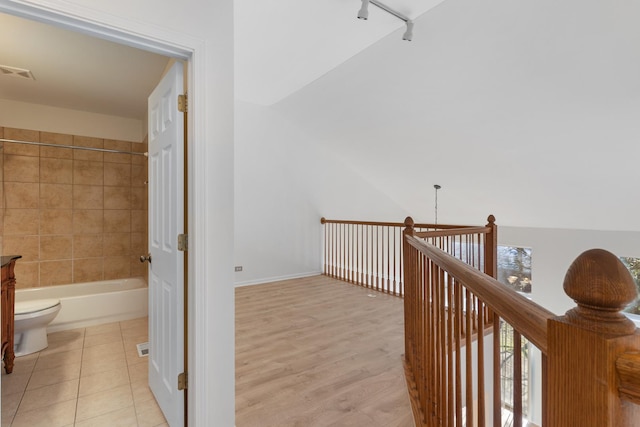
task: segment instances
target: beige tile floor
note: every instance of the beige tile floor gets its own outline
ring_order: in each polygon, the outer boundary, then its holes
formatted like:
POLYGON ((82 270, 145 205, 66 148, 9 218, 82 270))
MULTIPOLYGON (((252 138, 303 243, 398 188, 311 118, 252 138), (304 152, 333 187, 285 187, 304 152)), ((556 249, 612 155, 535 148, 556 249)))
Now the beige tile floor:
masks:
POLYGON ((136 344, 147 341, 148 322, 146 317, 132 320, 49 334, 49 347, 41 352, 17 358, 13 373, 8 375, 2 370, 2 383, 1 410, 2 426, 57 427, 105 426, 140 427, 168 426, 147 384, 147 358, 138 356, 136 344))

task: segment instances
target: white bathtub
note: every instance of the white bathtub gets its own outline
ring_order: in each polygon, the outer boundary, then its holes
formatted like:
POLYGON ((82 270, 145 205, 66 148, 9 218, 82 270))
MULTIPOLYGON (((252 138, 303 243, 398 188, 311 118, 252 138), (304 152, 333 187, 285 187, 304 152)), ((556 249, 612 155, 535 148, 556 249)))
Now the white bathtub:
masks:
POLYGON ((61 300, 61 309, 57 316, 47 328, 47 332, 54 332, 143 317, 148 316, 148 289, 146 281, 142 278, 125 279, 52 286, 16 290, 16 301, 54 298, 61 300))

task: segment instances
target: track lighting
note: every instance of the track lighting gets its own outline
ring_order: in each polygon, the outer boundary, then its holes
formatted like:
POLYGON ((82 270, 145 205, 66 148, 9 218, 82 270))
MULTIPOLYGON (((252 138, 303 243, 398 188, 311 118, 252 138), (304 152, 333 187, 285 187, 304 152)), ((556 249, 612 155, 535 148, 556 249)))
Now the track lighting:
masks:
POLYGON ((369 0, 362 0, 362 6, 358 13, 358 19, 367 20, 368 18, 368 10, 369 0))
POLYGON ((362 6, 358 13, 358 18, 364 20, 368 20, 368 8, 369 2, 388 13, 405 22, 407 27, 406 31, 403 35, 403 40, 411 41, 413 36, 412 29, 413 31, 413 21, 382 3, 377 0, 362 0, 362 6))
POLYGON ((409 20, 407 21, 406 22, 406 30, 404 34, 403 35, 403 40, 410 41, 412 40, 413 34, 413 21, 409 20))

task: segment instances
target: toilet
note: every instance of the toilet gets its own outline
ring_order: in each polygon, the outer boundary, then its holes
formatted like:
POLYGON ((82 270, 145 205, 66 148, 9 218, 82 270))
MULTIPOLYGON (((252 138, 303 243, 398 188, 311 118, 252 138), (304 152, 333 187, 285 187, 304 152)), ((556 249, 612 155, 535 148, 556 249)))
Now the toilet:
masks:
POLYGON ((15 302, 14 317, 14 348, 15 356, 22 356, 42 350, 48 346, 47 335, 47 326, 57 315, 61 307, 59 299, 41 299, 37 300, 15 302))

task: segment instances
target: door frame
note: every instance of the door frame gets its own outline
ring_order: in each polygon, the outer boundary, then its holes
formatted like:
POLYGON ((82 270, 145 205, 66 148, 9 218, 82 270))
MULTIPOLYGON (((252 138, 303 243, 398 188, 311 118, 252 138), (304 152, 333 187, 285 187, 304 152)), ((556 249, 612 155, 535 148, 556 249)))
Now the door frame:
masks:
MULTIPOLYGON (((0 13, 13 15, 96 37, 181 60, 187 62, 187 92, 196 95, 195 87, 205 87, 205 41, 181 33, 135 22, 126 18, 67 3, 63 6, 45 6, 13 0, 0 0, 0 13)), ((201 266, 206 264, 206 245, 201 239, 190 239, 187 255, 188 275, 191 279, 187 285, 189 289, 188 306, 188 346, 189 386, 187 390, 189 424, 197 425, 213 418, 208 397, 207 384, 213 380, 213 370, 208 369, 207 353, 196 349, 206 347, 207 325, 206 307, 211 296, 201 284, 206 283, 204 270, 201 266)), ((188 205, 185 213, 189 220, 189 234, 195 235, 194 224, 206 223, 205 211, 194 209, 196 200, 199 204, 205 197, 204 186, 195 186, 198 177, 206 168, 206 158, 203 154, 206 129, 204 120, 199 120, 198 112, 204 111, 204 97, 191 96, 189 100, 189 114, 186 128, 188 137, 186 157, 188 161, 187 179, 188 205)))

